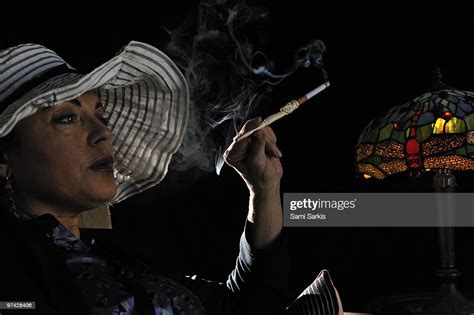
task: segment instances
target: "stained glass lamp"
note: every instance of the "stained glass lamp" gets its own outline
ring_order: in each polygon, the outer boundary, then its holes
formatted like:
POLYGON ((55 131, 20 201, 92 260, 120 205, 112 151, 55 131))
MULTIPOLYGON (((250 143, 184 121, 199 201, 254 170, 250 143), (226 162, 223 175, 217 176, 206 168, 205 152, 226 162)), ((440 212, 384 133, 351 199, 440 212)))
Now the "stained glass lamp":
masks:
MULTIPOLYGON (((380 118, 372 120, 361 134, 356 149, 356 171, 365 178, 383 179, 393 174, 405 172, 415 176, 429 171, 434 172, 433 187, 436 192, 455 192, 456 181, 453 171, 474 171, 474 92, 456 90, 452 87, 442 83, 440 69, 435 69, 435 85, 427 92, 399 106, 393 108, 380 118)), ((404 308, 407 314, 474 314, 474 306, 459 293, 455 283, 460 274, 455 265, 454 244, 454 229, 449 227, 439 227, 439 237, 441 261, 441 267, 437 274, 442 280, 440 292, 436 297, 421 304, 413 303, 404 308)))
POLYGON ((456 90, 440 83, 433 90, 415 98, 408 102, 392 109, 380 119, 371 121, 360 136, 356 152, 357 171, 367 178, 383 179, 387 176, 400 172, 408 171, 415 175, 424 171, 434 169, 463 170, 474 170, 474 92, 456 90))

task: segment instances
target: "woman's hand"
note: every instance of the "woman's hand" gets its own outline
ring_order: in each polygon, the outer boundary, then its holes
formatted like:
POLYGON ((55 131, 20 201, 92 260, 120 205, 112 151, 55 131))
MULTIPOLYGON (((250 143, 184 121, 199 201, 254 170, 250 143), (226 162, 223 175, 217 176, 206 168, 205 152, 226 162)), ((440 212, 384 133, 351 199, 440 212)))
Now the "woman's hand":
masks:
POLYGON ((246 122, 240 132, 235 136, 234 140, 224 154, 225 161, 238 172, 245 182, 252 193, 264 192, 279 189, 279 185, 283 172, 280 160, 282 155, 276 144, 276 137, 273 131, 270 127, 266 127, 253 133, 250 137, 245 138, 237 142, 238 137, 246 132, 255 128, 262 122, 262 118, 258 117, 246 122))
POLYGON ((225 161, 237 171, 244 180, 250 191, 249 210, 247 218, 250 224, 247 224, 246 234, 250 245, 256 248, 263 248, 273 243, 280 233, 282 229, 282 209, 280 195, 280 182, 283 172, 280 160, 282 155, 276 144, 276 136, 270 127, 266 127, 256 132, 249 137, 243 139, 237 142, 238 137, 244 133, 257 127, 263 121, 260 117, 247 121, 224 155, 225 161))

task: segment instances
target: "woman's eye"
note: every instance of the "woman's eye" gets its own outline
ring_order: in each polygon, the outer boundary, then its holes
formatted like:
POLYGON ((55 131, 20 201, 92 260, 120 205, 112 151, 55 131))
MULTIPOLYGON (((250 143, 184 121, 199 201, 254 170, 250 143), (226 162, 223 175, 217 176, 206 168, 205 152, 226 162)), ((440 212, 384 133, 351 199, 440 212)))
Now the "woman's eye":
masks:
POLYGON ((62 115, 55 119, 55 121, 56 123, 67 124, 73 123, 78 121, 77 116, 76 114, 69 114, 65 115, 62 115))

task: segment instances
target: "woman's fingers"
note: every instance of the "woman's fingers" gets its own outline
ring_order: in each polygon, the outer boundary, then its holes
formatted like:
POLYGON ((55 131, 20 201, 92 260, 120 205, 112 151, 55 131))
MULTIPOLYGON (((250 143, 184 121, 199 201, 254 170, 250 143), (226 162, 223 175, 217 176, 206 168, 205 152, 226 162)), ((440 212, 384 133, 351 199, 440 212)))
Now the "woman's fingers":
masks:
POLYGON ((250 137, 245 138, 237 142, 237 140, 240 136, 246 132, 251 130, 259 126, 261 122, 261 117, 258 117, 247 121, 236 136, 234 137, 233 141, 229 147, 224 154, 224 158, 227 163, 232 164, 233 162, 237 162, 244 159, 248 153, 249 149, 249 145, 251 141, 250 137))
POLYGON ((277 142, 277 138, 272 128, 268 126, 268 127, 263 128, 268 135, 272 141, 277 142))
POLYGON ((278 141, 277 140, 276 136, 271 127, 267 127, 261 130, 265 132, 267 139, 267 152, 274 156, 274 157, 281 158, 282 154, 278 147, 276 143, 278 141))
POLYGON ((258 127, 262 121, 261 116, 247 121, 235 137, 233 142, 226 151, 224 155, 226 162, 231 163, 241 161, 249 155, 254 162, 258 162, 258 160, 266 158, 265 155, 272 157, 281 158, 282 156, 281 152, 276 144, 276 135, 270 127, 266 127, 255 132, 250 136, 239 141, 236 140, 243 134, 258 127))
MULTIPOLYGON (((256 128, 261 124, 262 120, 262 118, 261 117, 257 117, 247 121, 236 136, 234 137, 234 141, 237 141, 238 138, 245 133, 252 130, 256 128)), ((242 138, 241 142, 243 140, 242 138)))

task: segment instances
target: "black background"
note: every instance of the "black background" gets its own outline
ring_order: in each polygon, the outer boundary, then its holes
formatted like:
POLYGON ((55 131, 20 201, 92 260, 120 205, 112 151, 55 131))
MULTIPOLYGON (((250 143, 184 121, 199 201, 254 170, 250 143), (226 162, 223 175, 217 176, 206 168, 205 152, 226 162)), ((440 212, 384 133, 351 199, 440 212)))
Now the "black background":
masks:
MULTIPOLYGON (((474 67, 474 5, 464 3, 436 4, 426 1, 411 3, 370 4, 364 1, 341 2, 292 0, 288 1, 257 1, 268 8, 271 17, 265 25, 269 43, 267 54, 282 64, 289 59, 296 48, 315 38, 323 40, 328 48, 325 58, 326 68, 333 85, 296 113, 274 125, 283 156, 284 174, 281 192, 353 192, 398 191, 415 192, 430 191, 431 175, 418 178, 397 175, 382 182, 366 181, 356 178, 354 168, 354 149, 361 130, 373 118, 421 93, 431 85, 431 71, 436 64, 442 68, 445 82, 461 89, 472 90, 474 67)), ((244 184, 230 168, 225 167, 221 176, 194 170, 184 173, 171 173, 161 185, 112 208, 114 228, 122 235, 139 241, 144 253, 163 267, 197 272, 211 278, 223 280, 233 266, 238 248, 238 241, 246 216, 248 195, 244 184)), ((438 286, 434 274, 438 261, 436 228, 291 228, 286 231, 290 241, 291 263, 291 289, 301 291, 324 267, 329 269, 347 310, 364 310, 367 303, 380 296, 401 293, 432 291, 438 286)), ((26 42, 40 43, 56 51, 68 62, 86 72, 105 61, 130 40, 139 40, 158 45, 166 38, 160 28, 165 25, 176 26, 197 11, 197 1, 145 2, 131 2, 104 8, 78 3, 70 3, 61 8, 45 5, 12 10, 2 21, 0 49, 26 42)), ((321 82, 320 73, 314 69, 306 69, 298 72, 274 89, 270 97, 276 108, 305 92, 321 82)), ((474 292, 474 274, 472 249, 473 229, 458 229, 457 247, 458 263, 464 274, 459 284, 465 292, 474 292)), ((472 174, 457 174, 460 191, 472 191, 472 174)))

